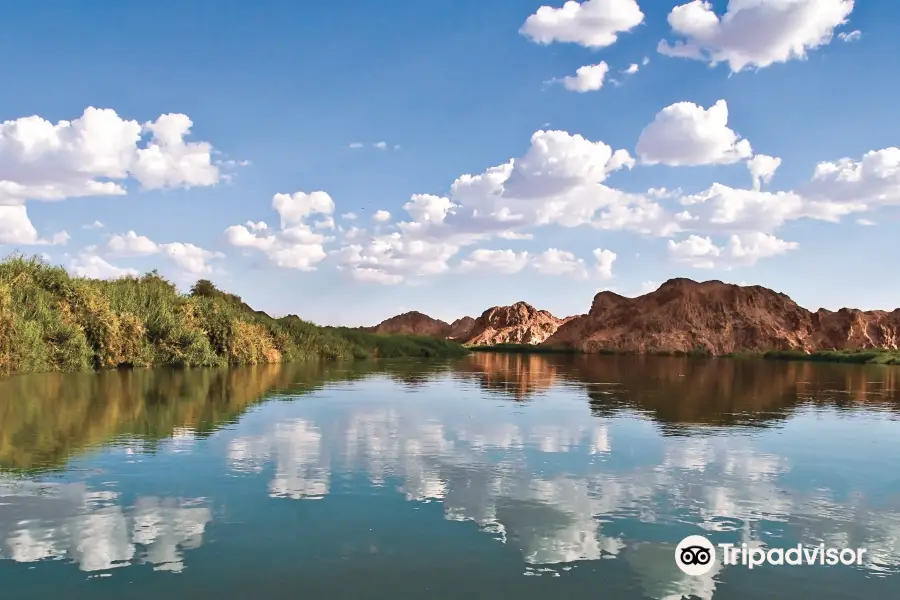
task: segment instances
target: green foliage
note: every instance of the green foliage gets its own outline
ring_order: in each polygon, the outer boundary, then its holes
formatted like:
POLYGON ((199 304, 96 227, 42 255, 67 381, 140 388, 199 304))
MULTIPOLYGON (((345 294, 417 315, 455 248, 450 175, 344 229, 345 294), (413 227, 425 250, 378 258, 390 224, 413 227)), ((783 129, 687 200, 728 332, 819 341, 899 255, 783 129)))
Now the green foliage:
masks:
POLYGON ((378 334, 357 329, 330 327, 326 329, 347 340, 354 346, 354 358, 385 358, 418 357, 430 358, 441 357, 460 357, 467 354, 468 350, 462 346, 449 340, 424 336, 389 334, 378 334))
POLYGON ((111 281, 71 277, 64 268, 50 265, 38 258, 13 255, 0 260, 0 376, 21 373, 160 366, 200 367, 267 363, 316 358, 331 360, 358 358, 415 356, 419 357, 454 356, 466 353, 459 345, 443 340, 405 336, 384 336, 347 329, 320 327, 292 315, 277 320, 260 311, 255 311, 238 296, 221 291, 209 280, 199 280, 186 295, 154 271, 140 277, 125 277, 111 281))
POLYGON ((526 344, 503 343, 494 345, 482 346, 473 346, 469 347, 470 350, 478 352, 498 352, 521 353, 554 354, 580 354, 583 352, 575 347, 557 346, 549 346, 526 344))
MULTIPOLYGON (((869 349, 862 350, 822 351, 807 353, 799 351, 737 352, 724 355, 721 358, 749 359, 753 358, 821 362, 832 362, 866 364, 900 365, 900 351, 893 350, 869 349)), ((548 347, 540 345, 516 344, 498 344, 487 346, 475 346, 468 348, 475 352, 498 352, 548 354, 579 354, 583 352, 575 348, 556 346, 548 347)), ((615 356, 643 354, 654 356, 688 357, 695 358, 714 358, 713 354, 704 346, 698 345, 690 351, 651 351, 640 353, 634 351, 605 348, 595 349, 592 354, 615 356)))
POLYGON ((797 360, 819 362, 833 362, 863 364, 873 364, 900 365, 900 351, 892 350, 867 349, 865 350, 846 350, 820 351, 809 353, 798 351, 771 351, 763 353, 763 358, 779 360, 797 360))

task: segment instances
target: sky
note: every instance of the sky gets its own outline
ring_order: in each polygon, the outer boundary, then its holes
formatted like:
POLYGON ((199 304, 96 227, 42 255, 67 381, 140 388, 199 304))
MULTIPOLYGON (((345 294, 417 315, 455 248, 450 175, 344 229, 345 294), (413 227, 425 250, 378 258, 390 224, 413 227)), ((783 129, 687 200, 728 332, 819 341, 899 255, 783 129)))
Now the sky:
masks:
POLYGON ((900 119, 897 114, 900 74, 900 3, 844 0, 587 0, 583 2, 486 0, 299 1, 160 0, 122 3, 6 3, 0 26, 0 254, 39 255, 79 276, 111 278, 157 270, 185 290, 202 277, 274 316, 292 313, 321 324, 370 325, 401 312, 417 310, 448 321, 521 300, 561 316, 584 313, 600 289, 635 297, 674 277, 762 285, 787 294, 807 308, 893 308, 900 305, 900 282, 894 258, 900 251, 900 119))

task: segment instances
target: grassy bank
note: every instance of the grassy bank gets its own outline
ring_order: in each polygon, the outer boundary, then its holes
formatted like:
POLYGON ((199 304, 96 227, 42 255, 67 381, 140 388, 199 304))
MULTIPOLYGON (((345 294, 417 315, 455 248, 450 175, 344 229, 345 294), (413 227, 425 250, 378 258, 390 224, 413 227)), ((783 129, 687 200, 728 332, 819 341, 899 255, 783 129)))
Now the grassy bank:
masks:
POLYGON ((521 353, 550 354, 587 354, 617 356, 636 356, 641 355, 648 356, 711 357, 710 353, 702 349, 690 352, 674 351, 663 351, 643 352, 615 349, 601 348, 588 353, 576 348, 564 346, 548 346, 524 344, 497 344, 488 346, 470 346, 470 350, 476 352, 498 352, 521 353))
POLYGON ((762 358, 776 360, 785 360, 866 364, 900 365, 900 351, 888 350, 837 350, 833 351, 818 351, 807 354, 799 351, 772 351, 763 353, 762 358))
POLYGON ((518 344, 509 343, 484 346, 469 346, 468 349, 474 352, 497 352, 520 353, 555 354, 582 354, 582 351, 574 348, 559 346, 544 346, 528 344, 518 344))
MULTIPOLYGON (((900 351, 888 350, 873 350, 853 350, 821 351, 809 353, 798 351, 739 352, 722 355, 721 358, 780 360, 866 364, 900 365, 900 351)), ((679 351, 663 351, 641 352, 602 348, 590 353, 585 353, 578 349, 566 347, 548 347, 525 344, 499 344, 488 346, 473 346, 468 349, 477 352, 496 352, 550 354, 590 354, 614 356, 656 356, 710 358, 717 357, 701 347, 689 352, 679 351)))
POLYGON ((268 363, 314 358, 337 359, 414 356, 460 356, 468 351, 453 342, 408 336, 386 336, 341 328, 321 327, 292 315, 277 319, 251 308, 237 296, 223 292, 206 280, 198 281, 186 295, 154 271, 141 277, 127 277, 109 281, 71 277, 63 267, 52 266, 39 259, 14 255, 0 260, 0 376, 22 373, 161 366, 197 367, 268 363))

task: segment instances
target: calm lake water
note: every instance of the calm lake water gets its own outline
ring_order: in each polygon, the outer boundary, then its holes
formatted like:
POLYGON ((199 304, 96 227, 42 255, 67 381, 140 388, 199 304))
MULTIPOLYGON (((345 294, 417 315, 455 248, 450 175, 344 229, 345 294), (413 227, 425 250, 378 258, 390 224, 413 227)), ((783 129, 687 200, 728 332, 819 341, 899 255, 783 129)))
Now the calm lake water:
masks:
POLYGON ((537 599, 661 599, 899 598, 900 585, 900 368, 700 359, 477 354, 457 362, 412 361, 337 365, 300 364, 187 372, 165 370, 15 377, 0 382, 0 597, 89 599, 158 598, 537 599), (693 533, 715 541, 786 547, 799 543, 868 549, 860 566, 715 567, 704 577, 683 575, 674 562, 675 545, 693 533))

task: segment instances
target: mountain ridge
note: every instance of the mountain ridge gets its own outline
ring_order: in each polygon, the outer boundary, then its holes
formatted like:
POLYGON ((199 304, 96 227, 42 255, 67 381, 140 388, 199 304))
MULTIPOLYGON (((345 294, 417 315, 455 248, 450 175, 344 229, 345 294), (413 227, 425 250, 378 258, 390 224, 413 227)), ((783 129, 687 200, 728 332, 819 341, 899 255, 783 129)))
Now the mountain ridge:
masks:
POLYGON ((487 346, 501 344, 521 344, 559 347, 588 352, 613 351, 645 353, 670 352, 721 355, 740 352, 859 350, 873 349, 896 350, 900 344, 900 309, 868 311, 845 307, 833 312, 823 308, 812 311, 799 305, 786 294, 758 285, 741 286, 716 280, 700 281, 681 277, 668 280, 653 291, 631 298, 606 290, 596 293, 587 313, 561 318, 522 301, 506 306, 493 306, 476 318, 463 317, 450 324, 417 311, 411 311, 384 321, 369 330, 396 333, 416 333, 452 339, 468 346, 487 346))

